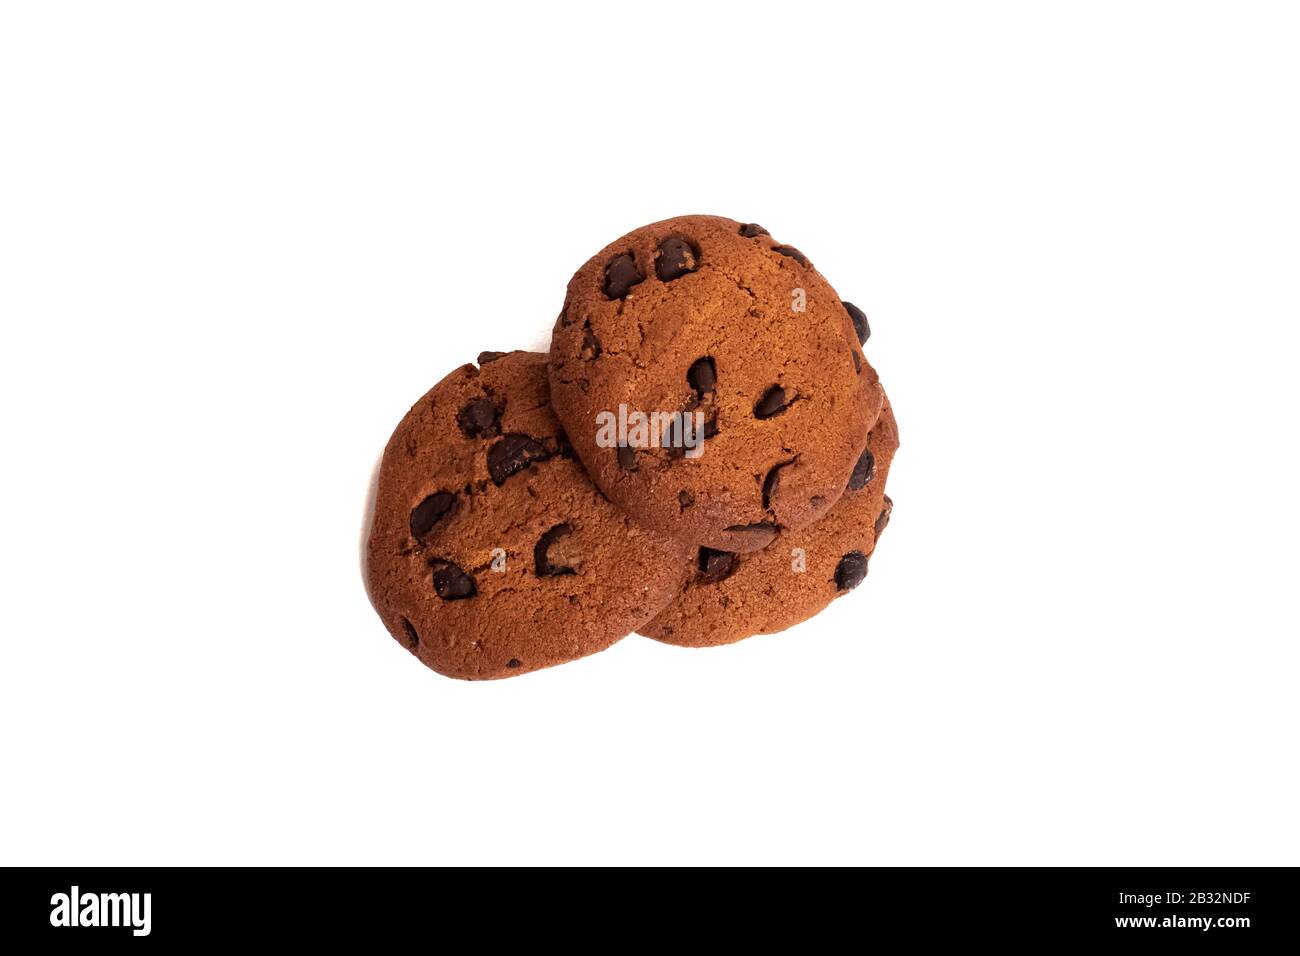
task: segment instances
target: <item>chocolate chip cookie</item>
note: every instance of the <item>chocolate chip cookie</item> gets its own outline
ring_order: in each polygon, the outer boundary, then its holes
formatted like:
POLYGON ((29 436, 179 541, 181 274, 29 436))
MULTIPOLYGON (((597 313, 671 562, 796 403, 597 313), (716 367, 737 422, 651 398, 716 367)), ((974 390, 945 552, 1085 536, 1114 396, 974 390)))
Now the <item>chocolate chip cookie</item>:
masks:
POLYGON ((688 561, 684 544, 640 526, 606 500, 586 476, 549 407, 545 354, 517 352, 481 354, 479 367, 464 364, 442 380, 411 409, 392 435, 383 457, 367 557, 367 581, 373 603, 391 634, 428 666, 447 676, 468 679, 504 678, 571 660, 607 647, 653 617, 677 592, 688 561))
POLYGON ((650 528, 724 552, 748 552, 767 546, 782 530, 802 530, 827 513, 845 487, 881 405, 883 393, 860 348, 869 331, 861 311, 843 301, 798 248, 775 241, 763 227, 714 216, 685 216, 638 228, 606 247, 575 273, 553 332, 549 370, 554 410, 595 483, 614 502, 650 528))
POLYGON ((799 531, 782 531, 766 549, 746 555, 700 547, 694 561, 695 566, 676 600, 639 632, 660 641, 685 646, 709 646, 731 643, 755 634, 776 632, 814 616, 832 601, 857 587, 866 576, 869 559, 890 518, 893 503, 885 494, 885 483, 898 442, 897 425, 887 401, 848 480, 844 494, 821 520, 799 531))

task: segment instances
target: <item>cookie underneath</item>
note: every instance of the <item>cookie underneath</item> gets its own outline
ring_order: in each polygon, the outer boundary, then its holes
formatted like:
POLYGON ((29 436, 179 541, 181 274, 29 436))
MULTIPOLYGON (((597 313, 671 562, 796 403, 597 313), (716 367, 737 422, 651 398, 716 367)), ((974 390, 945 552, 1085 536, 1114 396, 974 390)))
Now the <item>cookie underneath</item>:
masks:
POLYGON ((868 564, 892 511, 892 503, 885 494, 885 483, 899 440, 893 412, 887 401, 840 498, 824 517, 802 531, 783 531, 763 551, 741 554, 701 548, 677 598, 638 633, 667 643, 696 647, 729 644, 753 635, 780 631, 811 617, 858 586, 866 576, 868 564))
POLYGON ((545 355, 518 352, 480 356, 481 367, 466 365, 456 369, 416 403, 395 430, 383 455, 365 573, 373 604, 391 635, 430 668, 452 678, 483 679, 515 676, 601 651, 649 620, 679 591, 688 547, 666 536, 644 529, 605 499, 586 476, 549 407, 545 355))

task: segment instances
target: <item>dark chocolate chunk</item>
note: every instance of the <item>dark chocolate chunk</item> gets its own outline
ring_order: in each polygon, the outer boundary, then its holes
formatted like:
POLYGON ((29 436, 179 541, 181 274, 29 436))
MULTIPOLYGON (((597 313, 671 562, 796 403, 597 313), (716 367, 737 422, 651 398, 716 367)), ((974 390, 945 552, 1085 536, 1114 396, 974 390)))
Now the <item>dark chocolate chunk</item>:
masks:
MULTIPOLYGON (((688 414, 693 416, 694 412, 687 411, 669 420, 661 431, 659 447, 666 449, 670 458, 674 459, 683 457, 686 451, 684 440, 686 432, 685 419, 688 414)), ((694 421, 692 417, 691 421, 693 429, 694 421)))
POLYGON ((772 250, 782 255, 793 259, 801 265, 805 266, 809 265, 807 258, 795 247, 787 245, 772 246, 772 250))
POLYGON ((474 579, 455 564, 438 558, 429 563, 433 568, 433 581, 436 592, 441 599, 448 601, 468 598, 476 595, 476 585, 474 579))
POLYGON ((750 524, 728 526, 724 530, 728 532, 744 534, 761 541, 765 544, 775 537, 779 529, 776 524, 769 522, 759 522, 750 524))
POLYGON ((730 575, 738 565, 735 553, 701 547, 698 556, 698 568, 701 579, 709 583, 717 583, 730 575))
POLYGON ((517 659, 512 658, 508 661, 506 666, 511 669, 516 669, 521 667, 521 662, 517 659))
POLYGON ((762 505, 765 510, 771 509, 771 501, 776 492, 779 483, 780 471, 793 462, 787 461, 779 464, 770 469, 765 477, 762 488, 762 505))
POLYGON ((854 328, 859 340, 859 344, 864 344, 870 336, 870 327, 865 313, 851 302, 843 301, 842 303, 852 320, 854 328))
POLYGON ((566 432, 560 427, 555 436, 555 453, 559 455, 563 458, 572 460, 576 458, 576 452, 568 438, 566 432))
POLYGON ((580 352, 581 358, 588 361, 596 359, 600 355, 602 350, 600 342, 591 329, 589 323, 583 327, 583 337, 580 352))
POLYGON ((768 231, 760 225, 756 223, 747 223, 740 226, 739 233, 742 237, 751 238, 770 235, 768 231))
POLYGON ((698 358, 690 367, 686 376, 688 383, 696 394, 697 398, 703 398, 705 394, 714 391, 716 384, 716 366, 713 358, 709 356, 698 358))
POLYGON ((421 541, 442 518, 454 513, 457 503, 456 495, 448 492, 438 492, 427 497, 412 510, 410 517, 410 529, 413 537, 421 541))
POLYGON ((636 460, 635 453, 635 449, 627 445, 619 445, 617 448, 617 460, 619 465, 624 471, 633 472, 637 471, 638 466, 636 460))
POLYGON ((502 437, 490 448, 487 456, 489 472, 493 481, 500 486, 510 476, 529 467, 534 463, 549 459, 552 454, 543 444, 527 435, 518 433, 511 433, 502 437))
POLYGON ((867 574, 867 557, 862 552, 854 550, 844 555, 839 562, 835 571, 834 578, 837 590, 843 592, 851 590, 860 584, 867 574))
POLYGON ((552 544, 560 538, 570 534, 573 530, 571 525, 567 523, 562 523, 553 527, 543 534, 534 547, 535 573, 539 576, 572 575, 576 573, 574 569, 570 567, 551 563, 548 556, 548 552, 552 544))
POLYGON ((499 433, 499 423, 500 409, 489 399, 484 397, 473 400, 458 412, 457 421, 462 432, 468 437, 492 437, 499 433))
POLYGON ((655 259, 655 269, 659 280, 666 282, 676 279, 695 270, 698 264, 698 255, 691 243, 680 237, 669 237, 659 244, 655 259))
POLYGON ((878 539, 888 525, 892 514, 893 504, 892 500, 886 495, 884 499, 882 511, 875 521, 874 528, 874 534, 878 539))
POLYGON ((482 351, 477 358, 477 364, 481 366, 511 353, 496 351, 482 351))
POLYGON ((612 300, 624 298, 632 287, 644 281, 644 275, 640 270, 631 254, 624 253, 614 258, 606 267, 603 290, 606 297, 612 300))
POLYGON ((419 637, 415 628, 407 618, 403 617, 401 620, 402 627, 406 638, 406 646, 410 649, 415 649, 419 643, 419 637))
POLYGON ((863 451, 852 472, 847 488, 854 491, 862 489, 871 481, 874 475, 874 456, 868 447, 863 451))
POLYGON ((781 385, 772 385, 762 395, 754 407, 754 415, 760 419, 766 419, 774 416, 784 411, 787 406, 785 392, 781 385))

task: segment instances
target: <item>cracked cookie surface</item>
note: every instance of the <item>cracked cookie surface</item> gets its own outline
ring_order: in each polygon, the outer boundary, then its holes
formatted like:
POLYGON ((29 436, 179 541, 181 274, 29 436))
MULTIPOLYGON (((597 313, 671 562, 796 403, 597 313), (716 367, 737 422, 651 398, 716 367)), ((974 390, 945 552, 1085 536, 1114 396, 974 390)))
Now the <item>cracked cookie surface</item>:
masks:
POLYGON ((517 352, 481 354, 481 367, 467 364, 453 371, 415 404, 393 433, 382 458, 365 574, 372 601, 391 634, 428 666, 447 676, 468 679, 509 677, 574 659, 604 649, 653 617, 677 593, 687 562, 687 546, 640 526, 604 498, 583 471, 549 406, 545 354, 517 352))
POLYGON ((883 400, 877 377, 861 352, 867 323, 859 310, 843 301, 797 248, 776 243, 763 227, 714 216, 685 216, 641 227, 604 248, 574 275, 553 331, 549 368, 553 407, 583 463, 602 492, 646 526, 716 550, 737 553, 763 548, 783 529, 799 530, 826 514, 845 487, 883 400), (630 416, 688 414, 704 440, 696 455, 673 446, 673 429, 662 430, 669 440, 648 446, 634 438, 611 443, 601 424, 622 409, 630 416))
POLYGON ((866 576, 868 562, 889 520, 893 505, 885 493, 885 482, 900 439, 892 411, 887 400, 840 498, 822 519, 799 531, 783 531, 764 550, 747 555, 702 548, 677 598, 639 633, 667 643, 697 647, 731 643, 756 634, 777 632, 816 615, 832 601, 857 587, 866 576))

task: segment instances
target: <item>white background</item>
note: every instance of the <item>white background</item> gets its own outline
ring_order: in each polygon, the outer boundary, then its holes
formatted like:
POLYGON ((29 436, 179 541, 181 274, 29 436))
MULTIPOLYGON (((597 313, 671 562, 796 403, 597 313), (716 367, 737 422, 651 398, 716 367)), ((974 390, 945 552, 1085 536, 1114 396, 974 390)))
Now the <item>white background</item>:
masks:
POLYGON ((385 863, 1299 864, 1296 436, 1300 237, 1297 20, 1282 4, 774 4, 8 4, 0 16, 0 399, 3 403, 0 862, 34 864, 385 863), (426 388, 483 349, 544 348, 570 273, 607 241, 644 222, 698 211, 757 221, 802 250, 873 323, 868 350, 896 406, 903 442, 889 486, 898 507, 865 584, 809 624, 726 648, 693 652, 634 637, 593 658, 510 681, 469 685, 427 672, 386 634, 365 598, 358 559, 368 485, 389 431, 426 388))

